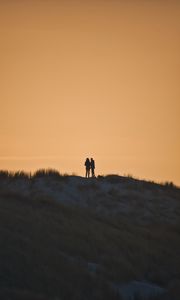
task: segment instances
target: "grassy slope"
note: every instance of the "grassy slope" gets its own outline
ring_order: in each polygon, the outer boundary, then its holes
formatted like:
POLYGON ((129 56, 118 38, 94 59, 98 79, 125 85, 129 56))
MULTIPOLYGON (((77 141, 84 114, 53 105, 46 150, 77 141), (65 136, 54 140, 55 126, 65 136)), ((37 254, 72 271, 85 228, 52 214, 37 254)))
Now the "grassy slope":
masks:
POLYGON ((17 299, 46 299, 38 295, 45 295, 51 299, 58 297, 58 299, 92 299, 116 299, 116 296, 106 282, 118 282, 145 279, 166 286, 171 281, 180 277, 180 224, 166 224, 136 225, 127 218, 111 218, 101 216, 80 207, 65 206, 43 198, 35 199, 2 191, 0 195, 0 275, 1 293, 4 293, 3 299, 13 299, 17 293, 17 299), (11 298, 4 296, 12 291, 11 298), (96 274, 91 271, 96 268, 96 274))

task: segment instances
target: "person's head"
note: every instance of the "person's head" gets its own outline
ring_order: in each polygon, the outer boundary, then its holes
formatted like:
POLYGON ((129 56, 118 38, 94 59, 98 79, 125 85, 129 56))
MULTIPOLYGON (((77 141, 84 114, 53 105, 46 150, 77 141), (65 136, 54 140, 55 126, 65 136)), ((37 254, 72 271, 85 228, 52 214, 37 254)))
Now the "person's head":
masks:
POLYGON ((93 161, 93 158, 91 158, 91 161, 93 161))
POLYGON ((89 158, 86 158, 86 161, 89 161, 89 158))

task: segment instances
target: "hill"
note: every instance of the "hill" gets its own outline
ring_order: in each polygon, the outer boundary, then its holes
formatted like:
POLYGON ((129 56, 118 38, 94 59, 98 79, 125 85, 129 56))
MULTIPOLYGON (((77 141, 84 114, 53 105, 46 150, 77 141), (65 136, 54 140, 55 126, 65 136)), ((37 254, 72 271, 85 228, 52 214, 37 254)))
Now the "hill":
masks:
POLYGON ((0 298, 5 300, 12 299, 49 299, 76 300, 137 299, 141 300, 148 299, 179 299, 180 267, 180 189, 171 184, 158 184, 115 175, 100 176, 96 178, 88 179, 76 176, 61 175, 56 171, 41 171, 36 172, 33 176, 20 172, 12 174, 4 171, 0 173, 0 298))

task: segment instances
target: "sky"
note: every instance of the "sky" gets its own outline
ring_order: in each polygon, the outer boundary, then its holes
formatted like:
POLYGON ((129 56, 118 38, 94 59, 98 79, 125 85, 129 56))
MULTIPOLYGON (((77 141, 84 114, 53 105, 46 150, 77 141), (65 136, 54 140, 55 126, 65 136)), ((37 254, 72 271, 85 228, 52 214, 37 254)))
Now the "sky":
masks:
POLYGON ((154 180, 158 182, 171 181, 180 186, 180 51, 180 1, 170 0, 125 0, 78 0, 0 0, 0 132, 0 169, 33 171, 42 168, 54 168, 63 173, 73 173, 84 176, 84 162, 86 157, 93 157, 96 162, 96 174, 108 174, 131 175, 141 179, 154 180))

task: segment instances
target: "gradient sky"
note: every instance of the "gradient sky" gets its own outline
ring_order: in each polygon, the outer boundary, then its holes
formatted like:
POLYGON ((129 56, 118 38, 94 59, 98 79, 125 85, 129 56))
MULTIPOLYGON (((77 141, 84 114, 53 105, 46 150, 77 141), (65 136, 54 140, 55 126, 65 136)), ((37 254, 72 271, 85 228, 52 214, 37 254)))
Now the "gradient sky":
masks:
POLYGON ((159 181, 160 182, 168 180, 180 185, 180 41, 180 1, 120 0, 84 0, 80 1, 30 0, 0 0, 0 99, 1 103, 0 116, 0 169, 18 170, 23 169, 32 171, 39 168, 55 168, 63 172, 84 175, 84 161, 86 157, 94 157, 96 161, 96 174, 131 174, 136 177, 159 181))

